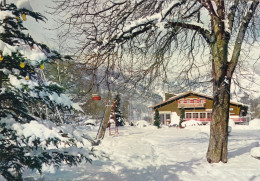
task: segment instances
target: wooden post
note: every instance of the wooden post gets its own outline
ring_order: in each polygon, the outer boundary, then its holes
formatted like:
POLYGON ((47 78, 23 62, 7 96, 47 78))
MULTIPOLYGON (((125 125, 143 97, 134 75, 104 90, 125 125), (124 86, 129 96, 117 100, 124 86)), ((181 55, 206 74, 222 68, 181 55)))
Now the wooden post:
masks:
POLYGON ((110 113, 112 108, 112 105, 107 105, 106 108, 106 110, 103 120, 100 130, 100 132, 98 134, 97 139, 103 139, 105 134, 105 133, 108 123, 110 117, 110 113))

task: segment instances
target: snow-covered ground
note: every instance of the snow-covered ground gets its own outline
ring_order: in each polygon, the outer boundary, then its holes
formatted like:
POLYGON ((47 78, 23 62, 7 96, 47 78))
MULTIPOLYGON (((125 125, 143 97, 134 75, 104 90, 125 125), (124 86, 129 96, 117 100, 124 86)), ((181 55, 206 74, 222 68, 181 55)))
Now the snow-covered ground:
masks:
MULTIPOLYGON (((99 159, 90 164, 85 163, 77 166, 69 167, 64 165, 58 169, 48 166, 44 167, 42 176, 35 172, 27 171, 25 173, 26 180, 40 180, 44 181, 61 180, 65 180, 118 181, 163 181, 161 180, 176 181, 180 180, 189 181, 214 181, 218 180, 225 181, 234 181, 249 180, 253 181, 260 180, 260 160, 253 158, 250 154, 250 150, 259 145, 260 137, 260 127, 255 126, 237 125, 232 128, 229 138, 229 159, 227 164, 220 163, 216 164, 208 164, 205 157, 207 149, 209 136, 209 126, 205 126, 187 127, 183 129, 172 127, 162 127, 160 130, 153 126, 140 127, 130 126, 119 127, 119 135, 114 137, 108 135, 108 130, 106 135, 101 144, 94 149, 105 151, 107 158, 99 159)), ((81 130, 87 132, 95 138, 98 127, 93 129, 83 130, 87 128, 81 126, 81 130)))

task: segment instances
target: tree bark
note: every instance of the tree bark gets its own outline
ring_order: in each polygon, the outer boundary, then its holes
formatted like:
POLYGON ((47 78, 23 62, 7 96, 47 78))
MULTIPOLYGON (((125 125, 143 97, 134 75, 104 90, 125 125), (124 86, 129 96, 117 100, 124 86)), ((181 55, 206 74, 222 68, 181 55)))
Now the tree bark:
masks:
MULTIPOLYGON (((258 1, 253 1, 250 6, 249 10, 244 17, 239 29, 233 52, 232 57, 230 62, 227 61, 228 45, 230 38, 230 34, 225 31, 225 26, 223 20, 225 19, 224 2, 223 0, 219 0, 217 3, 217 12, 218 16, 212 12, 211 15, 212 35, 215 37, 214 42, 210 42, 211 53, 213 58, 212 63, 213 89, 213 103, 212 116, 210 128, 210 137, 208 150, 207 155, 207 161, 210 163, 215 163, 220 162, 227 163, 228 128, 229 112, 230 98, 230 88, 232 75, 234 71, 238 61, 240 53, 243 40, 248 26, 254 14, 259 3, 258 1)), ((236 1, 230 12, 229 17, 229 30, 232 30, 233 23, 237 5, 238 5, 238 1, 236 1)))
MULTIPOLYGON (((2 94, 1 96, 2 92, 2 83, 3 75, 2 71, 0 71, 0 112, 2 108, 2 94)), ((0 69, 1 69, 1 65, 0 64, 0 69)))
POLYGON ((213 102, 212 115, 210 129, 210 137, 208 150, 207 155, 207 161, 210 163, 224 162, 225 164, 227 161, 227 155, 228 133, 229 107, 230 101, 230 88, 231 78, 228 72, 228 68, 227 53, 228 49, 227 46, 227 42, 224 40, 217 40, 211 47, 212 54, 213 58, 212 62, 213 78, 214 82, 213 83, 213 102))
MULTIPOLYGON (((214 94, 213 106, 212 117, 210 128, 210 137, 208 150, 207 155, 207 159, 209 163, 216 163, 222 161, 220 162, 226 163, 227 161, 227 151, 228 137, 228 133, 227 128, 228 130, 229 111, 230 93, 229 95, 230 86, 223 82, 221 86, 215 85, 213 90, 217 93, 214 94)), ((224 80, 227 81, 227 79, 224 80)))
MULTIPOLYGON (((1 95, 3 92, 2 93, 3 90, 2 89, 3 85, 2 87, 3 81, 3 71, 1 70, 0 72, 0 112, 2 108, 2 95, 1 95)), ((1 69, 3 68, 2 63, 1 61, 0 63, 0 69, 1 69)))

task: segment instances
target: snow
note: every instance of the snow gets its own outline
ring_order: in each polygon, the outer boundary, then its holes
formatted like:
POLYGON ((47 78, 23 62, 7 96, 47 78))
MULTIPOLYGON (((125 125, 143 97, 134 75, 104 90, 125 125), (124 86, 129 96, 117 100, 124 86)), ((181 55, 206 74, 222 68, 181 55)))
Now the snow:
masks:
MULTIPOLYGON (((174 22, 178 23, 178 22, 187 24, 188 25, 192 25, 197 26, 205 30, 209 31, 209 29, 206 24, 196 22, 191 20, 187 21, 182 19, 180 19, 177 12, 176 15, 175 15, 168 17, 166 17, 171 10, 172 12, 173 7, 174 7, 180 3, 182 2, 179 0, 177 1, 173 1, 159 13, 156 13, 150 16, 146 16, 132 21, 128 21, 121 32, 117 34, 117 37, 119 37, 123 35, 125 33, 134 33, 134 32, 139 30, 138 27, 142 27, 141 26, 149 23, 153 23, 156 27, 158 27, 160 31, 165 31, 165 25, 170 22, 174 22)), ((103 41, 103 45, 106 45, 108 41, 107 41, 106 37, 103 41)))
MULTIPOLYGON (((257 146, 259 147, 252 148, 250 152, 251 156, 255 158, 260 159, 260 148, 258 144, 257 146)), ((254 119, 249 122, 249 127, 253 129, 257 128, 260 129, 260 119, 256 118, 257 119, 254 119)), ((259 145, 259 142, 258 143, 259 145)))
POLYGON ((226 32, 231 33, 229 25, 229 21, 230 20, 226 19, 224 20, 223 20, 225 28, 225 30, 226 32))
POLYGON ((204 125, 200 122, 202 121, 191 120, 187 121, 182 122, 182 124, 180 124, 184 127, 193 126, 199 126, 204 125))
POLYGON ((170 122, 169 126, 174 126, 179 125, 180 119, 180 118, 177 114, 176 112, 172 112, 171 115, 171 124, 170 122))
POLYGON ((260 159, 260 148, 258 147, 254 147, 256 148, 252 148, 250 152, 251 156, 255 158, 260 159))
POLYGON ((9 55, 11 56, 12 54, 12 52, 16 52, 18 51, 27 59, 31 59, 25 63, 29 63, 34 66, 37 66, 41 61, 46 59, 47 58, 45 54, 37 47, 31 50, 31 47, 28 45, 20 45, 19 47, 17 46, 12 46, 6 43, 1 40, 0 41, 0 48, 2 51, 2 53, 4 56, 9 55))
MULTIPOLYGON (((5 55, 10 55, 11 57, 12 52, 17 52, 21 53, 24 57, 25 59, 29 59, 31 60, 25 63, 29 63, 34 66, 37 66, 41 61, 46 59, 47 58, 44 52, 37 47, 35 45, 33 50, 29 45, 25 45, 23 41, 18 39, 17 41, 21 41, 20 44, 20 46, 14 45, 12 46, 0 40, 0 48, 2 51, 2 55, 7 56, 5 55)), ((32 9, 28 0, 19 0, 17 3, 18 8, 25 8, 29 10, 33 10, 32 9)), ((12 12, 6 11, 0 11, 0 20, 2 20, 6 18, 7 17, 11 17, 16 19, 16 17, 12 12)), ((5 31, 3 27, 0 27, 0 33, 4 33, 4 31, 5 31)), ((27 33, 24 29, 23 31, 26 35, 27 33)))
POLYGON ((229 124, 227 124, 231 127, 234 127, 235 125, 235 123, 233 119, 229 119, 229 124))
POLYGON ((10 84, 18 89, 21 89, 22 87, 21 83, 20 82, 17 78, 16 76, 10 75, 9 76, 10 84))
POLYGON ((0 20, 2 20, 6 18, 7 17, 11 17, 15 18, 15 15, 11 14, 13 13, 9 11, 1 11, 0 16, 0 20))
MULTIPOLYGON (((109 181, 122 181, 120 180, 135 181, 151 180, 158 181, 164 180, 170 181, 174 180, 195 181, 205 180, 210 181, 220 180, 223 181, 260 180, 259 172, 260 162, 252 156, 259 157, 260 128, 243 125, 238 125, 232 129, 232 133, 229 135, 228 158, 228 163, 209 164, 205 158, 207 150, 209 135, 209 125, 204 126, 188 127, 181 129, 173 127, 164 127, 156 130, 154 126, 149 125, 144 127, 127 126, 119 127, 119 136, 108 136, 108 130, 100 145, 94 148, 98 152, 103 153, 104 157, 94 160, 91 165, 85 163, 71 167, 64 165, 58 169, 52 166, 44 165, 42 175, 38 174, 34 171, 26 170, 24 175, 26 179, 33 180, 87 180, 98 181, 102 180, 109 181)), ((92 130, 86 130, 84 126, 76 128, 82 132, 85 132, 94 137, 99 127, 92 130)))
MULTIPOLYGON (((38 122, 39 121, 32 121, 29 123, 23 124, 15 123, 12 125, 13 129, 17 131, 17 136, 19 137, 26 136, 24 137, 29 137, 29 139, 28 141, 30 145, 33 145, 32 141, 36 139, 36 138, 40 138, 40 140, 48 140, 48 138, 54 138, 56 137, 62 140, 64 140, 58 133, 59 130, 55 129, 55 126, 54 128, 50 128, 43 124, 38 122)), ((43 144, 42 146, 44 146, 43 144)))
MULTIPOLYGON (((128 26, 125 26, 123 30, 123 32, 127 32, 138 26, 145 24, 149 22, 160 23, 165 16, 172 8, 173 7, 177 4, 178 4, 182 1, 178 0, 179 1, 174 1, 169 4, 168 7, 163 10, 159 13, 153 14, 155 15, 147 16, 144 18, 140 18, 134 21, 128 22, 128 26)), ((118 37, 121 36, 121 32, 118 36, 118 37)), ((106 43, 105 41, 104 43, 106 43)))
POLYGON ((249 123, 249 126, 253 128, 254 127, 260 126, 260 119, 253 119, 255 120, 251 120, 249 123))
POLYGON ((96 125, 96 119, 88 119, 83 123, 87 125, 88 124, 92 125, 96 125))
POLYGON ((2 118, 1 121, 2 124, 5 123, 7 128, 11 129, 17 132, 16 134, 20 143, 20 145, 24 145, 23 138, 27 138, 28 144, 32 146, 34 145, 33 142, 35 139, 39 138, 42 147, 46 148, 46 141, 50 138, 57 138, 61 140, 66 141, 67 139, 58 134, 59 131, 52 122, 45 120, 47 121, 31 121, 30 123, 22 124, 21 124, 17 122, 10 116, 6 117, 8 118, 2 118))
MULTIPOLYGON (((27 85, 31 90, 30 95, 33 97, 40 97, 43 99, 47 98, 52 101, 58 104, 65 106, 70 106, 74 109, 78 111, 83 112, 82 108, 80 107, 78 103, 73 103, 67 94, 58 94, 55 92, 51 93, 53 94, 46 92, 48 91, 40 91, 39 93, 33 92, 33 89, 37 86, 39 86, 37 82, 29 80, 21 79, 19 79, 15 76, 11 74, 9 74, 8 77, 12 86, 17 89, 22 89, 24 85, 27 85)), ((45 82, 46 85, 51 86, 52 84, 52 82, 45 82)), ((17 71, 15 70, 13 71, 17 73, 17 71)), ((11 72, 6 72, 6 71, 4 72, 9 73, 11 72)))
POLYGON ((225 76, 224 83, 228 85, 229 83, 229 79, 228 81, 227 76, 225 76))
POLYGON ((217 6, 215 2, 213 1, 211 1, 212 6, 215 13, 218 15, 217 12, 217 6))
MULTIPOLYGON (((0 41, 0 49, 2 50, 2 54, 5 56, 6 55, 10 55, 13 53, 11 52, 16 52, 17 48, 18 47, 12 46, 11 45, 4 43, 1 39, 0 41)), ((1 12, 0 15, 2 12, 1 10, 1 12)))
POLYGON ((17 4, 16 4, 18 8, 22 9, 23 8, 27 9, 31 11, 33 11, 33 9, 30 4, 29 0, 18 0, 17 4))
POLYGON ((149 126, 149 123, 148 122, 144 120, 139 120, 141 121, 137 121, 135 124, 136 126, 140 128, 149 126))

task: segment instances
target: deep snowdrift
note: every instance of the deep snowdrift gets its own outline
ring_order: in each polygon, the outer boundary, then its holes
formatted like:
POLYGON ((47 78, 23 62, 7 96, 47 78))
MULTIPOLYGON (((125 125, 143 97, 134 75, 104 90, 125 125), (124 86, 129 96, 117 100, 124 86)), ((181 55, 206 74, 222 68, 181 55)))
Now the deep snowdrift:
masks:
MULTIPOLYGON (((106 158, 94 160, 92 164, 82 164, 77 167, 73 167, 63 166, 58 169, 51 167, 45 165, 43 175, 27 170, 25 174, 27 180, 80 180, 129 181, 141 181, 145 180, 149 181, 153 180, 157 181, 166 180, 173 181, 184 180, 213 181, 217 180, 226 181, 235 180, 233 181, 248 180, 260 180, 259 170, 260 166, 260 161, 252 157, 250 154, 251 149, 259 150, 258 146, 260 139, 260 127, 256 127, 243 125, 239 126, 235 125, 232 129, 229 139, 229 148, 228 163, 208 164, 205 158, 208 144, 209 132, 209 126, 186 127, 185 129, 163 127, 160 130, 153 126, 142 127, 142 128, 131 126, 119 127, 119 136, 113 137, 106 135, 100 146, 94 148, 100 151, 104 151, 106 158)), ((97 127, 91 130, 87 130, 83 126, 78 128, 83 132, 88 133, 95 138, 97 127)))

